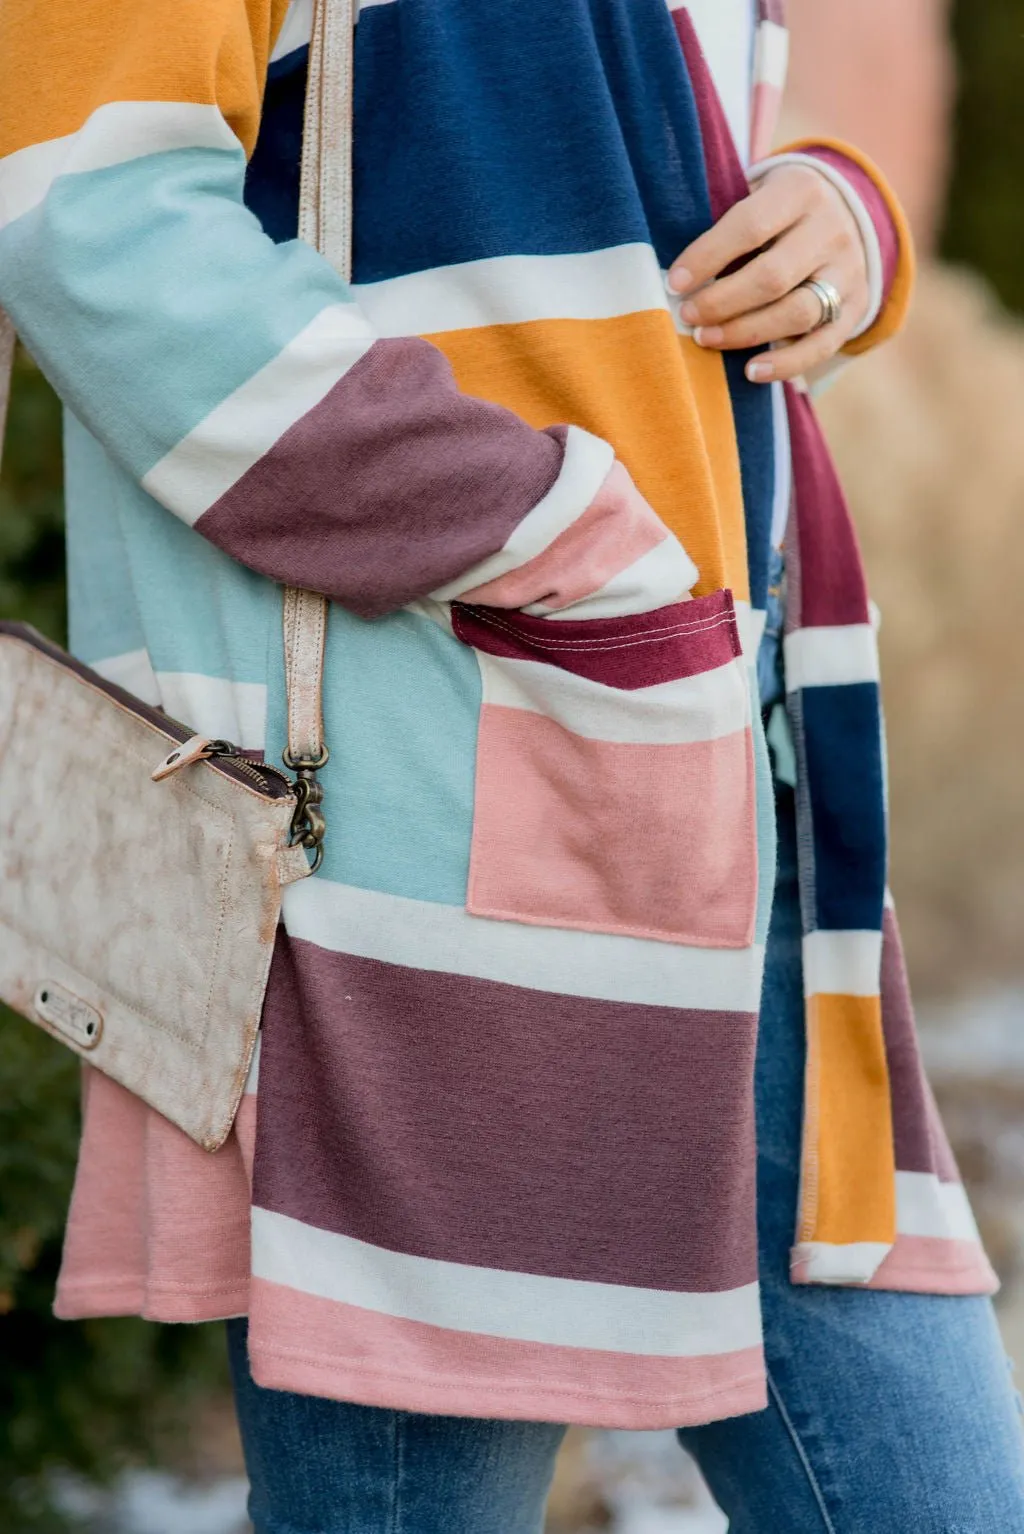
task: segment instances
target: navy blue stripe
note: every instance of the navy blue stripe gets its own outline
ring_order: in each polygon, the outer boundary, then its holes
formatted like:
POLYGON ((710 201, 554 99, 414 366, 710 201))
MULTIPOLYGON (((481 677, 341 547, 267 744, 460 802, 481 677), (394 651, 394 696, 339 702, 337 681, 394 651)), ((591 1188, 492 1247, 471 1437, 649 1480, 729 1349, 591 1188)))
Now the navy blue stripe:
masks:
POLYGON ((768 386, 751 384, 743 371, 754 351, 723 353, 739 452, 748 550, 748 565, 751 605, 758 611, 767 606, 768 572, 775 484, 774 467, 775 440, 771 394, 768 386))
POLYGON ((268 75, 258 139, 247 169, 244 194, 246 204, 259 219, 266 233, 278 243, 295 238, 298 230, 299 186, 305 94, 307 77, 308 47, 291 53, 271 66, 268 75))
POLYGON ((664 265, 711 222, 696 112, 680 49, 664 0, 518 0, 446 0, 446 4, 385 5, 364 12, 356 35, 355 268, 358 281, 371 281, 506 254, 562 254, 595 250, 633 241, 651 242, 664 265))
POLYGON ((829 930, 881 930, 886 874, 886 837, 879 690, 874 682, 841 686, 805 688, 800 695, 807 780, 810 784, 814 858, 814 928, 829 930))

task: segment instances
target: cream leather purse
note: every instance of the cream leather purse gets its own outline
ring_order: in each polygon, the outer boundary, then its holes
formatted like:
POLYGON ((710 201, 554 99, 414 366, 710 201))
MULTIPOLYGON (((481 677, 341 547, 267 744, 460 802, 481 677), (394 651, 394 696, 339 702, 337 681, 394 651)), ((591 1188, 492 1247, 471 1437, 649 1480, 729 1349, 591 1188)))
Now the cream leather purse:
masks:
MULTIPOLYGON (((208 1150, 219 1148, 230 1131, 255 1046, 284 886, 309 875, 320 862, 324 824, 316 772, 328 758, 322 735, 321 693, 327 602, 317 594, 287 589, 282 602, 289 721, 286 764, 296 776, 248 760, 228 742, 205 739, 80 664, 27 625, 0 622, 0 999, 150 1104, 208 1150)), ((351 142, 352 0, 317 0, 310 56, 301 176, 300 233, 348 276, 351 220, 351 142)), ((14 344, 13 329, 0 310, 0 444, 3 432, 14 344)))

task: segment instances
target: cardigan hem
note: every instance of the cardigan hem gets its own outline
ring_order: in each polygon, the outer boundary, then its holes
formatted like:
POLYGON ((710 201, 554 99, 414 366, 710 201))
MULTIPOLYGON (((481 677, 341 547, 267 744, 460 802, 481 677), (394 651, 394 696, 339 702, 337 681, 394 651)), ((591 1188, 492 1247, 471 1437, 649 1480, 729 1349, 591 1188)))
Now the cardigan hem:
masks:
POLYGON ((52 1311, 58 1319, 70 1321, 111 1317, 135 1316, 158 1323, 199 1323, 224 1320, 247 1315, 249 1302, 248 1284, 208 1285, 149 1281, 139 1278, 97 1279, 59 1283, 52 1311))
POLYGON ((596 1397, 593 1391, 523 1381, 485 1380, 401 1374, 370 1368, 345 1359, 329 1360, 300 1351, 258 1345, 250 1337, 249 1356, 253 1378, 259 1386, 372 1406, 431 1414, 557 1422, 586 1427, 650 1430, 693 1426, 762 1410, 768 1405, 765 1372, 748 1373, 722 1387, 665 1400, 651 1400, 641 1397, 596 1397))

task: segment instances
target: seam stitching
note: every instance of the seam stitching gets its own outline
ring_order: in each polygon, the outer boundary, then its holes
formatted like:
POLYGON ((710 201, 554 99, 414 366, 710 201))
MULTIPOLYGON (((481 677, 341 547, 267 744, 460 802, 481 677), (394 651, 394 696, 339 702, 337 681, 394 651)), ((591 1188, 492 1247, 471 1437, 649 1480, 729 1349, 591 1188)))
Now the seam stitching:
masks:
POLYGON ((770 1371, 766 1369, 766 1375, 768 1390, 789 1435, 806 1476, 822 1518, 823 1525, 828 1534, 836 1534, 836 1529, 829 1515, 822 1490, 812 1468, 806 1451, 790 1417, 770 1371))

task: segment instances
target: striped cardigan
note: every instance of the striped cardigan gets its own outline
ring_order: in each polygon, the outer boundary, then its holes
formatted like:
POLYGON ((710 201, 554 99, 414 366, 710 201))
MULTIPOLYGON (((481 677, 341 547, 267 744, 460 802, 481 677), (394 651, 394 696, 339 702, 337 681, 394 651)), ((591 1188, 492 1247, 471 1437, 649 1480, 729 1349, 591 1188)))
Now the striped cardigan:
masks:
MULTIPOLYGON (((568 0, 530 16, 531 0, 364 0, 356 40, 356 247, 351 288, 260 205, 263 166, 296 160, 302 72, 281 81, 259 131, 270 56, 302 45, 303 6, 275 0, 7 0, 0 13, 0 298, 65 402, 72 647, 80 657, 202 730, 278 758, 284 742, 279 582, 310 586, 332 597, 325 705, 329 839, 321 873, 286 892, 258 1060, 230 1142, 210 1158, 107 1079, 92 1074, 57 1310, 67 1316, 129 1311, 175 1321, 249 1312, 252 1367, 260 1383, 394 1407, 640 1427, 688 1424, 764 1404, 756 1264, 752 1064, 774 865, 772 797, 752 666, 764 620, 770 526, 790 497, 786 675, 797 761, 808 1051, 802 1192, 793 1279, 959 1293, 993 1285, 920 1065, 886 873, 885 793, 876 645, 854 533, 807 395, 749 385, 741 356, 702 352, 687 335, 661 277, 673 258, 747 189, 685 7, 658 0, 568 0), (792 477, 775 473, 779 417, 792 442, 792 477)), ((755 158, 768 147, 782 84, 786 38, 777 0, 765 0, 752 107, 755 158)), ((902 216, 877 173, 845 149, 888 205, 900 238, 887 301, 856 351, 892 333, 906 308, 913 262, 902 216)))

